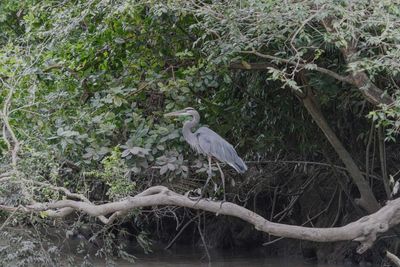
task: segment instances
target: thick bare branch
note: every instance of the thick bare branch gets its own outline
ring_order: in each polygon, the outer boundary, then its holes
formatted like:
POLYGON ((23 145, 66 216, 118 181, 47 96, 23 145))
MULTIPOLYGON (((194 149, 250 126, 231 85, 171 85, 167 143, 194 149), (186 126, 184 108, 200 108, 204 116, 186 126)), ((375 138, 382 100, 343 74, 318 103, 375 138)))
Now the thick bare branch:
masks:
MULTIPOLYGON (((354 222, 342 227, 324 228, 313 228, 275 223, 265 219, 259 215, 239 205, 229 202, 222 203, 218 201, 214 201, 207 199, 194 200, 182 195, 176 193, 163 186, 156 186, 150 188, 134 197, 130 197, 120 201, 98 205, 81 201, 69 200, 62 200, 50 203, 39 203, 24 207, 19 209, 19 212, 36 212, 45 211, 49 217, 63 217, 60 215, 68 215, 74 210, 83 212, 91 216, 97 217, 112 214, 106 223, 111 223, 117 217, 136 208, 151 207, 161 205, 171 205, 212 212, 213 213, 231 216, 239 218, 255 226, 256 229, 277 236, 321 242, 327 242, 351 240, 360 242, 361 244, 357 252, 361 253, 370 248, 376 239, 378 234, 388 231, 388 229, 400 223, 400 198, 389 202, 385 206, 375 213, 364 217, 354 222)), ((1 210, 13 211, 19 208, 5 206, 0 206, 1 210)))
POLYGON ((386 255, 387 257, 395 266, 400 267, 400 260, 396 255, 391 253, 392 252, 386 251, 386 255))

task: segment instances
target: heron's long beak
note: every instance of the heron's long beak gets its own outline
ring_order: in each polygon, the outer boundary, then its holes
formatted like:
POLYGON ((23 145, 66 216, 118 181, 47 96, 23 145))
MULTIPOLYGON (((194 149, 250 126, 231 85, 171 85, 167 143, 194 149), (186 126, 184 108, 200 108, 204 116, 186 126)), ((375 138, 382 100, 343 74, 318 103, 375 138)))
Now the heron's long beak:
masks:
POLYGON ((188 115, 185 110, 178 110, 180 111, 176 111, 165 114, 163 115, 166 117, 179 116, 188 115))

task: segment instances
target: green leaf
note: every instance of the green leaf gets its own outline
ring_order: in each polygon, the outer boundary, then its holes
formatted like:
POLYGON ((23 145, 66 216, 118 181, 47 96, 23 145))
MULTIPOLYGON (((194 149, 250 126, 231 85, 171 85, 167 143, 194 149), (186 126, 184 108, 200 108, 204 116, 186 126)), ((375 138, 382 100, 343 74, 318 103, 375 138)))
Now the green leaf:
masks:
POLYGON ((168 165, 165 165, 161 167, 160 170, 160 175, 164 175, 168 170, 168 168, 169 170, 168 165))

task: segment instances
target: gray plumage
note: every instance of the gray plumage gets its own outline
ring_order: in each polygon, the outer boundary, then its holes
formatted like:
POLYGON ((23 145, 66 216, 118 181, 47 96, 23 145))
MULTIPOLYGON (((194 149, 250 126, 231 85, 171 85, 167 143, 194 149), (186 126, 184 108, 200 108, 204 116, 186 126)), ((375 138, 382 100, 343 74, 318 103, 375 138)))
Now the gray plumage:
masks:
POLYGON ((247 166, 239 156, 231 144, 230 144, 215 132, 210 129, 206 127, 201 127, 193 134, 198 140, 198 145, 201 151, 198 151, 206 156, 210 155, 215 158, 222 162, 226 163, 235 169, 238 173, 243 173, 247 170, 247 166))
POLYGON ((201 127, 196 131, 192 133, 192 129, 196 127, 199 123, 200 117, 198 112, 192 108, 187 108, 180 111, 172 112, 165 115, 169 116, 192 115, 192 120, 185 122, 183 128, 182 132, 185 139, 194 150, 208 157, 212 157, 222 162, 226 163, 235 169, 238 173, 243 173, 247 170, 247 166, 243 161, 238 155, 233 146, 224 139, 214 131, 206 127, 201 127))

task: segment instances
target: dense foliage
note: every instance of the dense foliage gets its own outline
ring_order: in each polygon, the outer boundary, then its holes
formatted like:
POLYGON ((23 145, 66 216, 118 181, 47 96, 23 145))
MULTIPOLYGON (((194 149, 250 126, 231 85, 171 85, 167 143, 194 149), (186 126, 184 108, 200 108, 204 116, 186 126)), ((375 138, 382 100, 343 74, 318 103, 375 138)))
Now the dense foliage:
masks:
MULTIPOLYGON (((264 1, 154 1, 112 0, 36 1, 3 1, 0 6, 0 95, 2 130, 0 137, 0 174, 18 170, 0 188, 0 205, 15 205, 63 199, 64 193, 46 185, 62 186, 97 203, 113 201, 135 194, 152 185, 164 184, 182 193, 201 187, 205 180, 207 163, 184 143, 180 133, 181 121, 175 122, 163 117, 164 113, 189 106, 196 108, 202 116, 202 124, 207 125, 229 141, 250 166, 248 173, 241 177, 225 166, 228 199, 253 208, 262 215, 277 221, 325 227, 345 224, 364 213, 354 203, 359 189, 342 166, 342 161, 330 144, 303 100, 312 94, 321 114, 350 153, 378 200, 383 202, 388 199, 400 168, 397 135, 399 127, 400 5, 394 1, 283 1, 268 0, 264 1)), ((166 241, 173 238, 172 233, 157 234, 155 220, 166 221, 167 229, 175 228, 171 213, 183 220, 196 216, 187 211, 160 209, 152 219, 146 211, 135 210, 111 226, 104 227, 95 219, 80 213, 61 221, 48 218, 45 213, 26 215, 0 213, 0 218, 9 218, 0 237, 14 241, 3 245, 0 240, 0 266, 20 261, 20 265, 35 263, 47 266, 67 247, 51 245, 51 240, 60 236, 82 239, 76 250, 83 257, 69 260, 89 264, 93 255, 104 258, 111 264, 113 257, 134 260, 132 253, 120 239, 132 241, 147 252, 151 251, 151 239, 166 241), (13 231, 21 225, 33 230, 21 239, 13 231), (32 251, 44 244, 41 254, 32 255, 32 251)), ((232 230, 236 235, 228 233, 223 222, 210 217, 209 232, 218 232, 208 242, 217 246, 245 246, 254 235, 255 245, 261 244, 266 237, 251 230, 232 230)), ((218 198, 222 195, 217 177, 216 186, 208 193, 218 198)), ((340 244, 342 251, 349 248, 340 244)))

